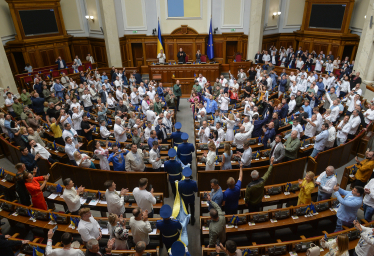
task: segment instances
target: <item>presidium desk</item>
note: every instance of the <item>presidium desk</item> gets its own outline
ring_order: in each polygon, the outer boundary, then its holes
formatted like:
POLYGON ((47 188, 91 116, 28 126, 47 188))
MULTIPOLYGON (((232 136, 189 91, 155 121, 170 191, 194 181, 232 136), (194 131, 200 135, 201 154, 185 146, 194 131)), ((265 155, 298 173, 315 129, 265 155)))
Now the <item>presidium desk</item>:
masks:
POLYGON ((192 64, 150 65, 148 66, 149 76, 150 80, 154 80, 162 82, 164 87, 169 87, 173 86, 176 82, 176 80, 179 80, 182 87, 182 97, 189 97, 193 86, 195 77, 199 77, 198 76, 200 72, 213 86, 216 79, 220 76, 222 72, 230 72, 236 77, 239 69, 243 68, 245 72, 251 67, 252 62, 235 62, 228 64, 192 64))

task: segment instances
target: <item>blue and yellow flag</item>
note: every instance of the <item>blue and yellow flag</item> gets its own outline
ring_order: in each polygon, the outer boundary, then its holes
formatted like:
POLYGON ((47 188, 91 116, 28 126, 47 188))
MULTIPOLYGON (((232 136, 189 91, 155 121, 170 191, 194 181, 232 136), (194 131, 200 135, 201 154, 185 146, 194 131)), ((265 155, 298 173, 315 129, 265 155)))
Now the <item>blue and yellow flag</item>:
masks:
POLYGON ((355 164, 350 170, 350 175, 352 175, 356 173, 357 171, 357 167, 355 164))
POLYGON ((54 150, 57 150, 57 146, 55 140, 53 143, 54 150))
POLYGON ((70 221, 71 227, 74 228, 76 227, 75 224, 73 216, 72 218, 71 216, 70 221))
POLYGON ((260 157, 260 152, 258 150, 256 153, 256 159, 260 157))
POLYGON ((157 48, 157 54, 160 53, 161 48, 163 51, 162 41, 161 32, 159 19, 158 21, 158 33, 157 48))
POLYGON ((213 42, 212 23, 212 19, 211 17, 210 24, 209 35, 208 39, 207 52, 208 59, 210 59, 210 60, 214 58, 214 53, 213 42))
POLYGON ((312 214, 316 213, 316 210, 313 204, 311 204, 310 207, 310 211, 312 214))
POLYGON ((292 184, 288 182, 287 184, 286 182, 285 191, 288 192, 289 192, 292 185, 290 185, 292 184))
POLYGON ((305 140, 302 140, 301 143, 300 147, 301 146, 302 148, 305 144, 305 140))
POLYGON ((0 176, 3 176, 4 174, 4 169, 2 168, 0 168, 0 176))
POLYGON ((237 226, 237 225, 239 221, 239 217, 234 215, 233 215, 229 222, 231 224, 237 226))
POLYGON ((308 205, 305 210, 305 214, 307 215, 311 213, 311 210, 310 205, 308 205))
POLYGON ((50 213, 49 216, 51 221, 56 222, 56 216, 52 213, 50 213))
POLYGON ((175 201, 174 202, 172 216, 180 222, 182 226, 182 231, 178 240, 182 242, 186 246, 188 246, 188 241, 187 226, 189 222, 191 216, 187 211, 185 204, 182 197, 180 195, 178 189, 178 181, 175 181, 176 191, 175 201))
POLYGON ((33 256, 44 256, 44 250, 40 248, 37 246, 38 247, 34 247, 33 250, 33 256))

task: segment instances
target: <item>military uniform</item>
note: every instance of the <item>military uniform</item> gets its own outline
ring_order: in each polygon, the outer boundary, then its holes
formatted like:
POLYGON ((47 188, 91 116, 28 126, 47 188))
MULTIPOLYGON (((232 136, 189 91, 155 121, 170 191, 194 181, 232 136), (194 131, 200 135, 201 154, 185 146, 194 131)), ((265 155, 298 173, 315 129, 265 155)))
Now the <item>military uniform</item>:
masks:
POLYGON ((174 160, 169 160, 164 163, 164 167, 165 171, 169 174, 169 180, 172 190, 173 195, 174 193, 174 197, 176 194, 176 190, 175 181, 178 180, 180 181, 182 177, 181 172, 182 172, 182 168, 180 163, 178 161, 174 160))
MULTIPOLYGON (((173 143, 174 148, 175 146, 178 147, 182 142, 183 144, 183 139, 182 141, 181 137, 183 133, 184 132, 178 131, 176 131, 172 133, 170 137, 170 138, 174 139, 173 140, 174 145, 173 143)), ((182 126, 180 122, 176 122, 174 126, 176 130, 180 130, 182 127, 182 126)))
POLYGON ((157 229, 161 231, 162 236, 162 240, 165 245, 168 251, 170 247, 171 249, 172 244, 179 239, 182 228, 182 227, 181 223, 177 220, 168 218, 170 219, 157 220, 156 225, 157 229))
MULTIPOLYGON (((192 162, 192 152, 195 152, 195 148, 194 148, 193 144, 186 142, 182 142, 178 147, 177 153, 178 157, 182 162, 184 165, 191 164, 192 162)), ((183 141, 188 139, 188 135, 187 133, 183 133, 181 137, 181 138, 183 141)))
MULTIPOLYGON (((193 225, 195 221, 194 215, 195 209, 195 204, 194 206, 195 200, 195 196, 194 192, 198 192, 197 184, 196 181, 190 179, 187 179, 179 181, 178 185, 178 189, 179 193, 183 200, 186 206, 187 211, 191 214, 191 224, 193 225), (190 207, 190 211, 188 211, 188 204, 190 207)), ((192 171, 189 167, 185 167, 187 168, 184 168, 182 173, 184 177, 189 177, 192 175, 192 171)))

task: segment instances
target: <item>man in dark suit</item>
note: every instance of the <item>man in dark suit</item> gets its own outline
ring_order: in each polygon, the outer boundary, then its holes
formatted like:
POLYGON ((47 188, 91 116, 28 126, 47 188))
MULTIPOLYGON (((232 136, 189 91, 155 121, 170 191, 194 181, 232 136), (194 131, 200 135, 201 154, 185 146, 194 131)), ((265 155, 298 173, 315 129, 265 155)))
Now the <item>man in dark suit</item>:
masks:
POLYGON ((299 47, 299 50, 296 52, 296 56, 301 57, 303 53, 302 48, 303 47, 299 47))
POLYGON ((255 62, 255 64, 260 63, 261 63, 262 59, 262 53, 261 55, 260 51, 258 51, 254 58, 255 62))
POLYGON ((328 55, 330 60, 333 61, 334 61, 334 55, 332 54, 332 50, 331 52, 330 50, 328 55))
POLYGON ((271 122, 275 125, 273 125, 276 133, 278 133, 279 125, 279 120, 278 113, 273 112, 275 113, 272 114, 272 118, 269 120, 268 124, 270 124, 271 122))
POLYGON ((360 72, 356 72, 355 75, 352 73, 349 75, 350 79, 350 89, 352 90, 357 84, 361 84, 362 80, 360 76, 360 72))
POLYGON ((35 113, 39 115, 45 115, 44 110, 44 98, 40 98, 38 93, 34 93, 34 97, 31 97, 32 105, 33 105, 32 107, 35 113))
POLYGON ((265 149, 270 147, 271 142, 274 140, 276 133, 274 127, 274 123, 272 122, 270 122, 267 128, 263 128, 264 135, 263 140, 264 147, 265 149))
POLYGON ((253 115, 254 124, 254 128, 252 134, 252 138, 258 137, 262 135, 262 126, 266 124, 266 122, 271 118, 271 114, 270 116, 268 112, 268 117, 263 119, 264 120, 259 120, 259 118, 258 114, 253 115))
POLYGON ((133 77, 134 76, 136 80, 136 84, 141 84, 139 83, 143 82, 141 75, 141 74, 135 72, 137 71, 134 71, 133 73, 133 77))
POLYGON ((58 70, 67 68, 67 66, 65 60, 62 59, 60 55, 56 60, 55 63, 56 64, 58 65, 58 70))
POLYGON ((282 101, 283 106, 282 107, 280 110, 279 114, 279 118, 281 119, 285 118, 288 114, 288 110, 289 108, 287 103, 287 99, 283 98, 282 101))
POLYGON ((292 57, 287 65, 288 68, 296 68, 296 59, 294 55, 292 55, 292 57))
POLYGON ((177 55, 178 61, 179 62, 185 63, 185 61, 186 53, 184 52, 183 51, 181 47, 177 55))
POLYGON ((348 64, 344 64, 344 65, 341 70, 341 75, 340 73, 339 79, 340 79, 345 75, 349 76, 352 72, 353 71, 349 68, 348 64))

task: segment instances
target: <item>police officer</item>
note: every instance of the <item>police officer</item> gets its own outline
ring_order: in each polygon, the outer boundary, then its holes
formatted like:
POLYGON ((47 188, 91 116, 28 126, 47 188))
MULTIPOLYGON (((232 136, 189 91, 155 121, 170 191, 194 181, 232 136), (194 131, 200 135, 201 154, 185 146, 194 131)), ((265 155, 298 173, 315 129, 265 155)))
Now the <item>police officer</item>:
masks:
POLYGON ((188 249, 181 241, 178 241, 174 242, 171 248, 171 255, 174 256, 191 256, 189 252, 188 253, 188 249))
POLYGON ((162 240, 166 247, 167 251, 171 248, 173 243, 177 241, 180 236, 180 234, 182 231, 182 226, 181 224, 178 220, 169 218, 172 214, 172 208, 168 205, 163 205, 160 210, 160 215, 163 220, 157 220, 156 225, 157 229, 161 232, 162 236, 162 240))
POLYGON ((191 164, 192 162, 192 152, 195 152, 195 149, 193 144, 187 142, 187 141, 189 137, 187 133, 183 133, 180 138, 184 141, 178 146, 177 153, 178 157, 184 165, 191 164))
POLYGON ((187 167, 185 167, 182 172, 183 176, 185 176, 184 180, 179 181, 178 186, 178 190, 186 206, 187 211, 191 214, 191 225, 194 225, 195 221, 195 197, 194 192, 198 192, 197 184, 196 181, 190 179, 192 174, 192 172, 191 168, 187 167), (188 206, 190 206, 190 211, 188 211, 188 206))
POLYGON ((168 152, 168 156, 170 157, 170 160, 169 160, 164 163, 164 167, 165 171, 169 174, 169 180, 172 190, 172 194, 173 192, 175 198, 176 194, 176 190, 175 181, 177 180, 181 180, 182 167, 180 163, 181 162, 179 162, 175 160, 176 152, 174 148, 170 148, 168 152))
POLYGON ((180 122, 176 122, 174 126, 177 131, 172 133, 170 137, 171 138, 173 139, 174 147, 176 146, 177 147, 184 141, 181 139, 181 135, 184 133, 180 131, 180 130, 182 126, 180 122))

